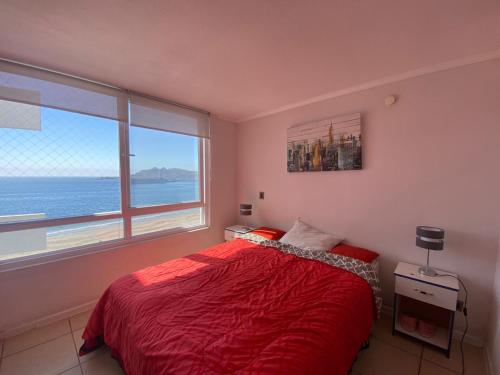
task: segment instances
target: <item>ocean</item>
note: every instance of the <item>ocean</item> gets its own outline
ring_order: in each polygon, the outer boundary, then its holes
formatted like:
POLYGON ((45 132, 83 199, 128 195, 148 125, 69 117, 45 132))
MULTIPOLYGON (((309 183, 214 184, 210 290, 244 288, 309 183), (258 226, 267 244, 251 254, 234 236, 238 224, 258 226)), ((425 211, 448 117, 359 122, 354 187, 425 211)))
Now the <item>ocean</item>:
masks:
MULTIPOLYGON (((121 195, 119 182, 119 178, 79 177, 0 177, 0 216, 36 213, 44 213, 46 218, 55 218, 87 215, 120 210, 121 204, 120 199, 121 195)), ((178 181, 176 182, 134 183, 131 187, 131 202, 134 207, 194 201, 199 199, 199 181, 178 181)))

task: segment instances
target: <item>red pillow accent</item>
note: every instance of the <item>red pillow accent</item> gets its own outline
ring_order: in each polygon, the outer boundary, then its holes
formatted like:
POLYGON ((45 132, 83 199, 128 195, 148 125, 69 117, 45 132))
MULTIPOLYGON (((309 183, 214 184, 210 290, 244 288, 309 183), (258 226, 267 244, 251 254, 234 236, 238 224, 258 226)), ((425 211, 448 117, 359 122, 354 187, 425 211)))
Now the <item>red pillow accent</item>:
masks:
POLYGON ((252 231, 252 234, 258 235, 265 238, 269 240, 278 240, 282 237, 283 237, 286 232, 283 231, 278 229, 267 227, 261 227, 252 231))
POLYGON ((366 262, 370 263, 377 258, 379 254, 373 251, 366 249, 349 245, 344 244, 340 244, 329 251, 331 253, 346 256, 366 262))

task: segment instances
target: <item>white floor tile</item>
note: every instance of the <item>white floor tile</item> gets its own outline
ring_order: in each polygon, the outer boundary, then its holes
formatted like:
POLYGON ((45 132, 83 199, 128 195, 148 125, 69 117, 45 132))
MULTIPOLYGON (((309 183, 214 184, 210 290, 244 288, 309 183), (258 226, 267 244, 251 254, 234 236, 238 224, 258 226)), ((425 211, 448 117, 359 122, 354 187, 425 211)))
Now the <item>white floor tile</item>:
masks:
POLYGON ((61 375, 83 375, 83 374, 82 370, 80 366, 75 366, 77 367, 73 367, 73 368, 63 372, 64 373, 58 374, 61 375))
POLYGON ((375 321, 374 327, 372 332, 373 336, 386 343, 397 347, 410 353, 420 356, 422 352, 423 348, 422 344, 403 336, 397 334, 393 336, 392 333, 392 318, 384 315, 379 320, 375 321))
MULTIPOLYGON (((95 357, 106 353, 109 354, 109 350, 107 346, 103 346, 98 349, 94 351, 83 356, 79 357, 81 363, 86 362, 95 357)), ((82 335, 84 330, 84 328, 81 329, 72 333, 76 344, 76 347, 77 353, 83 343, 82 335)))
POLYGON ((52 375, 61 373, 78 365, 78 361, 74 347, 73 341, 71 333, 61 337, 34 347, 3 358, 0 371, 0 375, 52 375))
POLYGON ((113 359, 109 354, 104 355, 93 358, 87 362, 81 364, 84 375, 123 375, 125 374, 119 365, 117 361, 113 359))
MULTIPOLYGON (((445 354, 429 347, 424 347, 423 357, 424 359, 456 372, 460 372, 462 367, 461 359, 460 344, 458 340, 453 340, 451 354, 450 358, 447 358, 445 354)), ((482 349, 465 343, 464 345, 465 365, 465 375, 480 375, 487 374, 487 369, 482 349)))
POLYGON ((456 373, 450 370, 443 367, 437 365, 431 362, 424 360, 422 360, 421 367, 419 375, 456 375, 456 373))
POLYGON ((4 357, 12 354, 35 346, 51 340, 69 333, 70 329, 68 320, 64 320, 43 327, 31 330, 25 333, 5 340, 3 355, 4 357))
POLYGON ((361 352, 353 367, 353 372, 365 375, 418 375, 420 359, 418 356, 412 354, 385 343, 373 337, 370 341, 370 347, 361 352))
POLYGON ((80 329, 85 327, 92 312, 92 310, 87 311, 74 316, 70 318, 71 327, 72 331, 76 331, 80 329))

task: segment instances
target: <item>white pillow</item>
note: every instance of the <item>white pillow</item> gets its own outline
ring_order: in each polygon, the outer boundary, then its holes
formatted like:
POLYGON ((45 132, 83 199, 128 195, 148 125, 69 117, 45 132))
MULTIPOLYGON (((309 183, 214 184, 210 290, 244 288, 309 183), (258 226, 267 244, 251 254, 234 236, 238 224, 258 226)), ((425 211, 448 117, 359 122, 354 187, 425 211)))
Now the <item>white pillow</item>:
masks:
POLYGON ((281 238, 279 242, 292 245, 301 248, 316 251, 327 251, 340 243, 343 239, 327 233, 325 233, 303 222, 298 219, 290 230, 281 238))

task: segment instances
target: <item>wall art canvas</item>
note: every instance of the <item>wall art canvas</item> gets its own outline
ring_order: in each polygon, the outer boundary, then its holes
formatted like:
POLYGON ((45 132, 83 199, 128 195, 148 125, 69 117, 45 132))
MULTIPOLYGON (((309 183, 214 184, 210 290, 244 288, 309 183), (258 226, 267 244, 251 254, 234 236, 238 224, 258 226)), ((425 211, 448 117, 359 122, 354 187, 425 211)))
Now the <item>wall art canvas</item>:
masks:
POLYGON ((358 170, 362 168, 361 113, 357 113, 289 127, 287 133, 287 172, 327 171, 346 170, 358 170))

